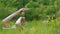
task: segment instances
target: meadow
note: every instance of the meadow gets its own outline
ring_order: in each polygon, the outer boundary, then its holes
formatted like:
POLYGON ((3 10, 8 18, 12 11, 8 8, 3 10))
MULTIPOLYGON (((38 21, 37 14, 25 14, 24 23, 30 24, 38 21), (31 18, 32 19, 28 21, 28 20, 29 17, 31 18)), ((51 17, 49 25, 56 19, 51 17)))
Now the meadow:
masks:
MULTIPOLYGON (((55 34, 60 34, 60 30, 59 27, 60 29, 59 25, 59 21, 55 20, 51 20, 50 22, 47 20, 37 20, 39 21, 34 20, 32 21, 27 21, 29 22, 26 21, 23 26, 24 26, 27 31, 27 33, 26 34, 55 34)), ((24 34, 26 33, 24 33, 24 30, 12 29, 1 29, 1 26, 0 28, 0 34, 24 34)), ((14 24, 14 21, 11 21, 9 24, 10 26, 14 24)), ((0 21, 1 23, 1 19, 0 21)), ((0 23, 0 25, 1 25, 1 24, 0 23)))
POLYGON ((60 0, 0 0, 0 34, 60 34, 60 21, 56 19, 56 18, 60 17, 60 2, 59 4, 60 0), (17 20, 17 18, 21 17, 19 16, 24 16, 26 18, 26 22, 22 25, 26 28, 24 29, 28 32, 25 33, 23 29, 22 31, 20 28, 20 30, 16 28, 17 29, 3 29, 2 22, 3 19, 7 17, 7 16, 20 9, 22 8, 31 8, 23 14, 22 15, 20 14, 13 18, 13 21, 10 21, 8 26, 10 27, 14 25, 16 20, 17 20), (44 19, 51 19, 51 21, 45 20, 44 19), (56 14, 56 12, 57 12, 57 13, 56 14), (51 17, 52 18, 50 18, 50 17, 51 17), (53 19, 53 20, 52 21, 52 19, 53 19), (55 19, 55 20, 54 21, 54 19, 55 19), (15 20, 15 21, 14 22, 14 20, 15 20))

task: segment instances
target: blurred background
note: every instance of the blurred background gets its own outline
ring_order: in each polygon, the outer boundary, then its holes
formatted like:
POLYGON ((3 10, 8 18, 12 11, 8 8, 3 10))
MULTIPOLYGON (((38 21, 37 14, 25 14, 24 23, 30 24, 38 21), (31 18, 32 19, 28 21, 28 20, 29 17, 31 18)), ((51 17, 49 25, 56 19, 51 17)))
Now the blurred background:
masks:
MULTIPOLYGON (((25 8, 23 7, 28 8, 29 8, 29 10, 25 12, 24 16, 26 19, 27 24, 26 22, 25 25, 24 25, 28 31, 28 34, 60 34, 60 26, 59 28, 60 24, 59 19, 60 21, 59 16, 60 18, 59 14, 60 16, 60 9, 59 11, 60 7, 60 0, 0 0, 0 23, 3 23, 1 21, 6 17, 14 12, 15 12, 21 8, 25 8), (33 32, 29 30, 31 28, 33 31, 34 29, 34 32, 33 32), (35 30, 36 30, 37 31, 35 31, 35 30)), ((18 34, 16 32, 18 31, 16 30, 9 30, 9 32, 6 31, 5 33, 4 30, 2 31, 0 31, 1 34, 5 34, 3 33, 10 34, 8 33, 13 34, 18 34), (15 31, 13 32, 10 31, 15 31)), ((12 19, 11 23, 10 24, 11 26, 13 22, 13 25, 17 19, 21 16, 23 15, 20 15, 22 14, 18 15, 12 19)), ((20 33, 19 30, 18 33, 20 33)), ((23 32, 24 31, 20 32, 23 33, 23 32)))

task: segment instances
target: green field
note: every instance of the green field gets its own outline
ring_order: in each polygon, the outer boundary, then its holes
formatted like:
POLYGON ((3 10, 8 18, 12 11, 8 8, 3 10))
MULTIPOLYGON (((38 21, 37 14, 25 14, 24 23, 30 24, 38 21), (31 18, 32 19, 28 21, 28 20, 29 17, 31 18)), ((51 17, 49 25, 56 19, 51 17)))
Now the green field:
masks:
POLYGON ((0 34, 60 34, 60 20, 57 20, 57 19, 60 19, 60 3, 59 2, 60 2, 60 0, 0 0, 0 34), (2 26, 2 20, 5 18, 9 15, 11 16, 10 14, 13 14, 14 13, 15 14, 14 12, 20 11, 20 12, 23 12, 23 13, 18 14, 12 18, 12 20, 9 23, 8 26, 11 27, 15 24, 15 22, 19 17, 23 17, 24 16, 26 20, 26 22, 23 25, 24 26, 26 31, 28 31, 25 33, 24 30, 18 29, 16 28, 16 29, 3 29, 3 26, 2 26), (20 10, 21 8, 28 8, 29 10, 27 10, 26 11, 23 9, 23 10, 21 10, 21 11, 20 10), (51 21, 48 21, 48 20, 51 20, 51 21), (56 20, 55 19, 56 19, 56 20))
MULTIPOLYGON (((27 22, 25 22, 23 26, 24 26, 27 31, 27 33, 26 34, 59 34, 60 31, 59 26, 59 22, 52 20, 49 22, 46 20, 38 20, 40 21, 32 20, 34 21, 29 22, 31 21, 27 22)), ((0 34, 25 34, 24 31, 23 30, 13 29, 7 29, 5 30, 0 28, 0 34)), ((11 21, 9 25, 13 25, 14 24, 13 20, 12 23, 11 21)))

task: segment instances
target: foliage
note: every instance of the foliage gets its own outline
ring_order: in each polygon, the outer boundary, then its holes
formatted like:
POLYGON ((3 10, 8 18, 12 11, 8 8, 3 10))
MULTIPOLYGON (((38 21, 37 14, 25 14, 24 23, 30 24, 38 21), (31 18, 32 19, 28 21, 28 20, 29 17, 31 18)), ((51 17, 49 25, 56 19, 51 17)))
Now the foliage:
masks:
MULTIPOLYGON (((23 7, 30 8, 30 10, 26 12, 25 13, 26 20, 32 20, 37 19, 35 20, 44 19, 48 14, 48 16, 52 16, 55 15, 57 8, 57 4, 58 6, 57 1, 58 0, 0 0, 0 19, 2 19, 6 17, 17 10, 23 7), (29 17, 29 18, 28 19, 28 17, 29 17)), ((16 16, 16 19, 20 16, 19 14, 17 18, 16 16)))

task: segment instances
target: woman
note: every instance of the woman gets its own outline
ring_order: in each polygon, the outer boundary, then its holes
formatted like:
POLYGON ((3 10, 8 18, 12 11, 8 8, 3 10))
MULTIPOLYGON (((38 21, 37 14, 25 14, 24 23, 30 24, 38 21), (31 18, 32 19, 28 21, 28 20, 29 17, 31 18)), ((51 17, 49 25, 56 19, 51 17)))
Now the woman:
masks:
MULTIPOLYGON (((2 20, 3 24, 3 29, 8 29, 8 22, 17 15, 20 14, 25 11, 29 9, 27 8, 22 8, 20 9, 7 17, 6 18, 2 20)), ((18 25, 25 21, 25 18, 23 17, 21 17, 16 21, 15 26, 18 27, 18 25)), ((13 28, 13 27, 12 26, 12 28, 13 28)))

